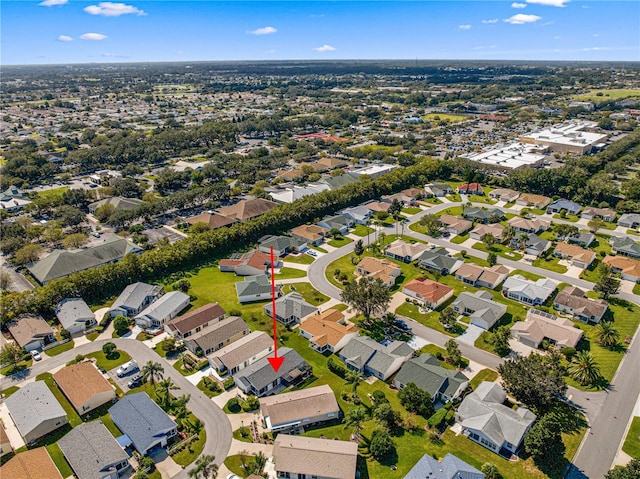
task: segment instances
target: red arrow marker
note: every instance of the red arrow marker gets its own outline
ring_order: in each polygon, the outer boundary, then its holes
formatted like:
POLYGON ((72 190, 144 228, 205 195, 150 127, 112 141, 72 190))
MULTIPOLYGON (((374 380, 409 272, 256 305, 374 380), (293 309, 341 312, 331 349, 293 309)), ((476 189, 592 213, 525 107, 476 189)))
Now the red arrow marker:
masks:
POLYGON ((267 358, 276 373, 282 365, 285 359, 284 357, 278 357, 277 350, 277 331, 276 308, 275 278, 275 274, 274 267, 275 263, 274 258, 274 251, 272 246, 270 249, 271 273, 272 299, 273 332, 274 346, 274 357, 267 358))

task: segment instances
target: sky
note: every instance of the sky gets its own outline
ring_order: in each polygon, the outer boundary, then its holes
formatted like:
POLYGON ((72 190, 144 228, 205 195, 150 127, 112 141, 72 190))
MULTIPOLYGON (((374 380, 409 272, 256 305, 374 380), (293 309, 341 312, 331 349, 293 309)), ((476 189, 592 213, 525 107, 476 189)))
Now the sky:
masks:
POLYGON ((0 64, 46 64, 187 61, 338 59, 439 59, 640 61, 640 1, 547 0, 487 1, 462 0, 442 1, 419 0, 401 1, 352 0, 348 1, 239 1, 172 0, 109 2, 74 0, 1 0, 0 64))

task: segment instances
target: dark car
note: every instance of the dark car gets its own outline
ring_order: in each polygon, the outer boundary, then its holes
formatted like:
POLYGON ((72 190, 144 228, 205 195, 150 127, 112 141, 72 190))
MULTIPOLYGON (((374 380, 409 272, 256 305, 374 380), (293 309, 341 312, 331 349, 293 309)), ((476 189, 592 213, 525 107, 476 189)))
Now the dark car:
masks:
POLYGON ((131 378, 127 384, 128 388, 131 389, 138 387, 142 385, 143 380, 142 376, 139 374, 131 378))

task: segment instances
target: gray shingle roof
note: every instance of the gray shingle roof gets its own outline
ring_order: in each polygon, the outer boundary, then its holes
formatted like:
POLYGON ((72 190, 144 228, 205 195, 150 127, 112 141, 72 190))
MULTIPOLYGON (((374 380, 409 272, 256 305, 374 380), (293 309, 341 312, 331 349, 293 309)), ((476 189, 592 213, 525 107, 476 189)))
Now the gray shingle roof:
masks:
POLYGON ((270 294, 271 290, 271 284, 268 276, 263 274, 264 275, 246 276, 243 281, 235 283, 237 293, 238 297, 259 294, 270 294))
POLYGON ((101 421, 94 421, 79 425, 57 442, 59 446, 76 475, 80 479, 102 479, 113 465, 129 460, 127 455, 101 421))
POLYGON ((332 190, 337 189, 352 183, 359 181, 359 176, 351 173, 346 173, 336 176, 328 176, 322 179, 321 181, 329 186, 332 190))
POLYGON ((141 392, 130 395, 126 395, 107 411, 118 428, 131 439, 132 443, 138 451, 145 451, 155 443, 164 435, 166 431, 177 427, 174 421, 144 392, 141 392))
POLYGON ((151 317, 161 322, 175 313, 178 312, 187 306, 183 303, 189 304, 190 300, 189 296, 179 291, 174 291, 166 294, 151 304, 135 317, 151 317))
POLYGON ((449 452, 440 462, 426 454, 415 465, 403 479, 484 479, 484 474, 449 452))
MULTIPOLYGON (((405 357, 409 354, 401 354, 408 351, 400 347, 399 342, 392 343, 387 347, 365 336, 359 336, 351 339, 340 352, 340 357, 344 358, 362 370, 366 365, 369 369, 385 374, 390 366, 401 357, 405 357)), ((414 351, 409 346, 410 354, 414 351)))
POLYGON ((122 306, 126 307, 133 310, 139 310, 141 306, 145 303, 146 298, 159 295, 162 290, 161 286, 152 285, 141 282, 137 282, 127 286, 113 303, 110 309, 113 310, 122 306))
POLYGON ((244 332, 245 335, 250 333, 250 329, 244 320, 241 317, 233 316, 224 319, 187 338, 185 342, 189 344, 192 350, 196 350, 198 347, 205 352, 210 349, 215 348, 220 344, 224 344, 233 337, 244 332))
POLYGON ((59 418, 65 418, 66 423, 66 414, 63 408, 53 394, 44 381, 34 381, 36 382, 26 384, 13 394, 5 399, 5 403, 16 426, 23 437, 27 436, 30 433, 42 423, 49 420, 59 418))
POLYGON ((456 300, 452 303, 452 307, 458 311, 463 312, 467 310, 474 311, 470 315, 471 318, 480 318, 491 326, 501 318, 507 312, 507 306, 503 304, 493 301, 491 294, 486 291, 478 291, 473 294, 466 292, 461 293, 456 300))
POLYGON ((277 373, 265 357, 260 360, 238 372, 234 377, 235 381, 243 380, 253 385, 256 390, 260 390, 277 380, 286 376, 293 370, 307 365, 303 358, 293 349, 284 347, 279 349, 279 356, 286 358, 277 373))
POLYGON ((451 271, 460 260, 448 256, 448 252, 443 247, 425 252, 418 258, 419 263, 424 266, 441 270, 445 269, 451 271))
POLYGON ((404 385, 409 383, 413 383, 419 388, 429 393, 433 399, 439 392, 449 396, 454 394, 463 383, 468 381, 467 377, 459 371, 446 369, 441 367, 437 359, 429 354, 424 354, 416 358, 410 360, 404 364, 396 376, 395 380, 404 385))
POLYGON ((56 309, 55 313, 62 326, 66 329, 72 328, 78 321, 83 322, 94 319, 94 315, 84 300, 80 298, 68 298, 59 303, 56 309))
MULTIPOLYGON (((295 316, 299 318, 303 318, 318 311, 318 308, 306 302, 302 296, 296 292, 291 292, 286 295, 281 297, 276 300, 276 312, 278 316, 285 318, 295 316)), ((269 317, 273 317, 272 303, 269 303, 264 306, 264 311, 269 317)))

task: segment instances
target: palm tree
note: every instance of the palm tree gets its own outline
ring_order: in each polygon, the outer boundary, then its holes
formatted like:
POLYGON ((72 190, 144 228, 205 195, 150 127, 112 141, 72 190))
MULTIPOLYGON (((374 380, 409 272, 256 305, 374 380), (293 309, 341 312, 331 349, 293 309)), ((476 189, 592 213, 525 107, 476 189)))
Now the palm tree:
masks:
POLYGON ((363 376, 360 372, 356 371, 348 371, 345 377, 345 380, 347 383, 352 385, 353 395, 356 396, 357 394, 357 389, 363 378, 363 376))
POLYGON ((353 435, 355 439, 359 442, 360 438, 360 431, 362 430, 365 419, 365 413, 364 408, 360 407, 356 407, 348 410, 345 416, 344 420, 345 428, 353 427, 353 435))
POLYGON ((249 469, 251 473, 256 475, 261 476, 267 463, 267 458, 262 451, 260 451, 254 455, 254 460, 249 469))
POLYGON ((527 243, 529 240, 529 235, 525 233, 523 233, 519 236, 518 241, 518 246, 520 250, 525 250, 527 245, 527 243))
POLYGON ((192 479, 212 479, 217 476, 218 471, 218 467, 215 463, 215 456, 211 455, 202 455, 196 460, 195 467, 188 471, 188 477, 192 479))
POLYGON ((158 384, 159 388, 158 389, 158 393, 161 397, 161 401, 162 403, 163 409, 167 410, 169 408, 171 401, 171 395, 169 391, 179 389, 173 382, 171 378, 167 378, 162 380, 158 384))
POLYGON ((601 376, 600 373, 600 369, 591 352, 586 350, 584 351, 579 351, 573 359, 567 370, 570 376, 582 385, 594 384, 601 376))
POLYGON ((619 331, 615 328, 612 321, 601 321, 596 327, 598 341, 601 345, 609 347, 616 345, 619 341, 620 335, 619 331))
POLYGON ((142 372, 143 381, 150 382, 155 390, 155 383, 163 378, 164 369, 160 363, 151 361, 148 361, 142 368, 141 372, 142 372))
POLYGON ((506 243, 509 243, 514 236, 515 234, 515 229, 510 225, 508 223, 504 230, 502 237, 506 243))

